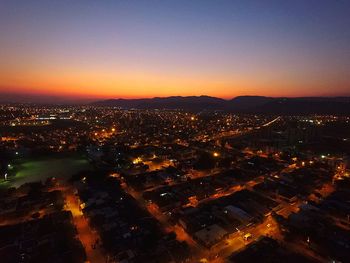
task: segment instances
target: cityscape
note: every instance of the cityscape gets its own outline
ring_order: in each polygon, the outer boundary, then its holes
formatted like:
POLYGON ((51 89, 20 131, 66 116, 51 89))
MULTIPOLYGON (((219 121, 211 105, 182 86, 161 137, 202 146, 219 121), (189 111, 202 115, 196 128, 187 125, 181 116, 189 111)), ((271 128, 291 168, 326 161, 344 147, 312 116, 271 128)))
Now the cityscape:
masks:
POLYGON ((285 263, 350 263, 350 71, 349 4, 345 2, 313 1, 266 2, 266 6, 259 1, 161 1, 5 1, 0 6, 0 35, 5 36, 0 42, 0 182, 0 263, 243 263, 248 262, 285 263))
POLYGON ((350 254, 348 249, 350 224, 349 209, 350 116, 318 115, 292 116, 226 113, 221 111, 187 112, 182 110, 122 109, 116 107, 88 106, 39 106, 18 104, 1 106, 1 185, 1 253, 6 262, 46 262, 56 257, 67 262, 207 262, 255 262, 262 256, 272 259, 283 255, 291 262, 298 260, 305 262, 348 262, 350 254))

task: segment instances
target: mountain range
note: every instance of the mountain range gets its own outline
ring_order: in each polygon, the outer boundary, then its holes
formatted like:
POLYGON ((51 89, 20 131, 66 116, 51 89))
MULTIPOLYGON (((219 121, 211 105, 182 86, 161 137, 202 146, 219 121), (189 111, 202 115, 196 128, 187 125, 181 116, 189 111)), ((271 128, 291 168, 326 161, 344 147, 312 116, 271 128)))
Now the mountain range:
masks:
POLYGON ((260 113, 283 114, 350 114, 350 97, 310 97, 288 98, 278 98, 259 96, 239 96, 229 100, 207 96, 174 96, 170 97, 160 97, 141 99, 111 99, 93 102, 92 105, 97 106, 119 107, 129 109, 133 108, 138 109, 181 109, 191 111, 217 110, 246 113, 260 113))

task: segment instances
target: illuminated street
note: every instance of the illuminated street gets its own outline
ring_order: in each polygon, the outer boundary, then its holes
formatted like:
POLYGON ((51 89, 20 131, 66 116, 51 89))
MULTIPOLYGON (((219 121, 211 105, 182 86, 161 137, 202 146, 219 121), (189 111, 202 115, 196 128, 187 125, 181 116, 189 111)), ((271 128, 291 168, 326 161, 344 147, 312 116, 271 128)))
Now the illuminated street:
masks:
POLYGON ((74 190, 70 187, 66 187, 63 192, 65 197, 66 202, 65 209, 71 212, 73 216, 73 220, 76 228, 78 232, 78 238, 82 243, 85 249, 87 256, 87 260, 92 263, 97 262, 95 263, 100 263, 106 262, 106 254, 103 250, 99 245, 100 238, 97 232, 91 229, 87 220, 83 215, 81 211, 78 197, 74 194, 74 190))

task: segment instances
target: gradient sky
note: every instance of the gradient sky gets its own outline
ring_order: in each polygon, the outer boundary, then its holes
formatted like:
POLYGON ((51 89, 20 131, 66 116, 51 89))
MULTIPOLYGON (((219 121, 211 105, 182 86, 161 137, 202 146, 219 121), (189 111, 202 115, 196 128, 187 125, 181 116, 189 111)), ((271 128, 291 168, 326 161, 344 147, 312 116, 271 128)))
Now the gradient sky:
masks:
POLYGON ((332 0, 275 1, 195 0, 179 1, 93 0, 70 1, 64 0, 39 1, 25 0, 0 0, 0 94, 24 94, 66 96, 86 98, 109 97, 145 97, 179 95, 207 95, 229 98, 240 95, 293 96, 327 96, 350 95, 350 1, 332 0))

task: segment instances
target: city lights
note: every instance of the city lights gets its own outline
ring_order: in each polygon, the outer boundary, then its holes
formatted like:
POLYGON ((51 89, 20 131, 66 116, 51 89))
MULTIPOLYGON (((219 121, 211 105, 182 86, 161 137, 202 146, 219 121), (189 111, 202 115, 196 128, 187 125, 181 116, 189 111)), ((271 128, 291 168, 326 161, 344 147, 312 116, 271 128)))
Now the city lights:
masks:
POLYGON ((139 263, 249 263, 350 262, 350 1, 183 1, 62 1, 0 1, 0 262, 139 263))

